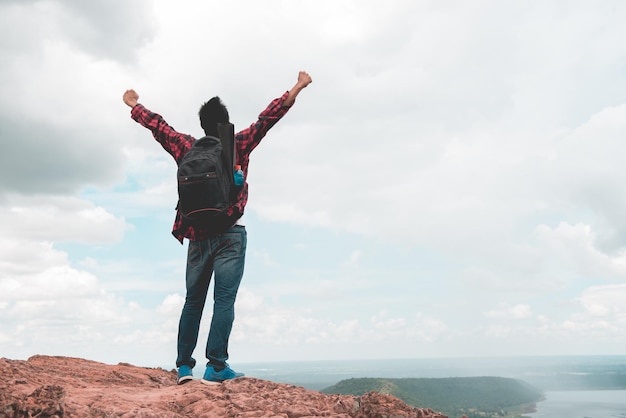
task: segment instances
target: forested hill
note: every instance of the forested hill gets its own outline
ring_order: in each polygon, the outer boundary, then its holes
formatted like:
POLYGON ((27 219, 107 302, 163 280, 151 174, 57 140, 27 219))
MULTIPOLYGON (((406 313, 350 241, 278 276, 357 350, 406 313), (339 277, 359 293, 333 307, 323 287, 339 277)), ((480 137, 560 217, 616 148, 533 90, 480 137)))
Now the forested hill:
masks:
POLYGON ((360 395, 373 391, 392 395, 413 406, 419 407, 424 405, 452 416, 460 416, 461 412, 470 416, 481 416, 479 412, 494 412, 498 413, 509 412, 506 416, 516 416, 516 411, 525 406, 532 405, 543 397, 541 391, 520 380, 498 377, 457 377, 453 378, 404 378, 400 379, 382 378, 355 378, 341 381, 335 385, 321 391, 328 394, 343 394, 360 395))

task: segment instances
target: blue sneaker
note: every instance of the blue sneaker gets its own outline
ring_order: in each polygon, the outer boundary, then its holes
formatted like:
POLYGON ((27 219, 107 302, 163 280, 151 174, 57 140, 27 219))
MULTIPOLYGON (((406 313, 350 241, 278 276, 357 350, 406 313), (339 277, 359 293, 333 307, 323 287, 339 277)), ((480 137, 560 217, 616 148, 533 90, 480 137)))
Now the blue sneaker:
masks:
POLYGON ((178 375, 177 384, 180 385, 185 383, 193 379, 192 369, 189 366, 185 365, 181 365, 178 369, 178 375))
POLYGON ((232 379, 245 376, 243 375, 245 374, 236 372, 227 365, 226 368, 218 372, 210 365, 206 367, 206 369, 203 378, 200 382, 207 384, 215 384, 220 383, 226 380, 232 379))

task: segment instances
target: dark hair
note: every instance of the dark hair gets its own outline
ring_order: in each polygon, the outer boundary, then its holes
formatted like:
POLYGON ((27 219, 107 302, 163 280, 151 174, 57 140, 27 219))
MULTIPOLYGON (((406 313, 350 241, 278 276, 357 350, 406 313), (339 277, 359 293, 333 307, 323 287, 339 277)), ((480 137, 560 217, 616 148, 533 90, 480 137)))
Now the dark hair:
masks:
POLYGON ((229 123, 229 115, 226 107, 218 96, 215 96, 201 106, 199 113, 200 123, 206 135, 209 135, 217 137, 218 135, 217 125, 220 123, 229 123))

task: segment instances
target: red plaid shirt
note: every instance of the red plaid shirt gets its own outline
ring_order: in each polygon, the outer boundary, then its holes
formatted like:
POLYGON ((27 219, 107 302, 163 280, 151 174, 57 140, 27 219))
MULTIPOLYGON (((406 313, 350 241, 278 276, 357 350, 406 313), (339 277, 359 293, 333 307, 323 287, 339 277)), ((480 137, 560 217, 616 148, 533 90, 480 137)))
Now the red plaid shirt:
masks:
MULTIPOLYGON (((257 146, 268 131, 272 127, 287 113, 291 106, 283 106, 284 101, 288 96, 289 92, 285 92, 282 96, 273 100, 269 105, 259 116, 257 121, 235 135, 236 143, 236 156, 237 164, 241 165, 245 178, 247 178, 250 152, 257 146)), ((150 111, 141 104, 138 104, 131 109, 131 117, 143 126, 151 130, 154 137, 168 153, 172 155, 178 165, 196 139, 189 135, 180 133, 175 130, 158 114, 150 111)), ((203 240, 209 238, 209 232, 200 228, 195 228, 184 221, 179 210, 177 211, 172 233, 182 244, 184 238, 194 241, 203 240)), ((237 211, 243 215, 248 196, 248 185, 247 180, 239 195, 236 203, 229 209, 228 214, 233 215, 237 211)))

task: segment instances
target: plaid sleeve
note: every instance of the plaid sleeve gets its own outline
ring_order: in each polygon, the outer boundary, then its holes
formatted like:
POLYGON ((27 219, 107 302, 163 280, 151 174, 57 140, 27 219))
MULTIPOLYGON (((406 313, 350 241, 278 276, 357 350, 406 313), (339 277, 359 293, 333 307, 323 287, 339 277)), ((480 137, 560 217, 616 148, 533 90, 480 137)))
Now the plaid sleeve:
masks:
POLYGON ((154 137, 168 153, 172 155, 178 164, 182 158, 192 145, 195 140, 192 136, 180 133, 170 126, 159 114, 152 112, 139 103, 131 109, 131 117, 140 124, 151 131, 154 137))
POLYGON ((291 106, 284 106, 283 104, 289 93, 288 90, 280 97, 273 100, 260 114, 256 122, 252 124, 247 128, 239 132, 236 137, 237 141, 237 146, 239 155, 247 155, 256 147, 271 128, 287 113, 291 106))

